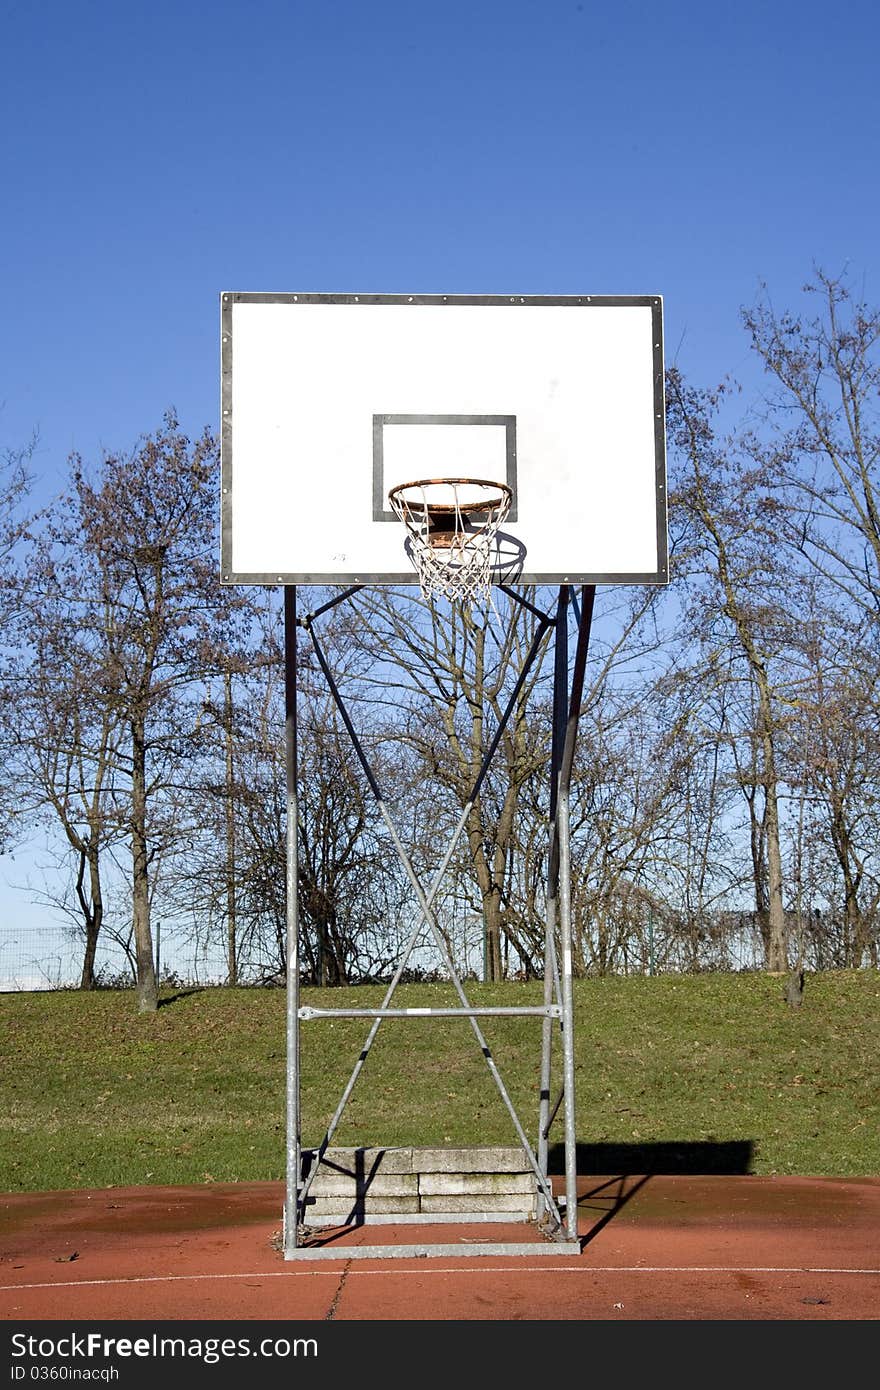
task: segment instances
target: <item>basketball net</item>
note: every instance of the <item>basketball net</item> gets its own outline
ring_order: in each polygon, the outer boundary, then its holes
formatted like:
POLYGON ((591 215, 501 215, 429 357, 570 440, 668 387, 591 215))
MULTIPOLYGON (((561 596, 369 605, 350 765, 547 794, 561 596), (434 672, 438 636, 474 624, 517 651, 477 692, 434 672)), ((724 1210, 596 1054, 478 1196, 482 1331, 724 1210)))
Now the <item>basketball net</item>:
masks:
POLYGON ((476 479, 436 479, 399 485, 389 492, 389 505, 408 531, 408 552, 418 574, 423 597, 428 600, 438 597, 469 605, 491 600, 491 573, 498 529, 508 514, 512 497, 511 490, 504 484, 476 479))

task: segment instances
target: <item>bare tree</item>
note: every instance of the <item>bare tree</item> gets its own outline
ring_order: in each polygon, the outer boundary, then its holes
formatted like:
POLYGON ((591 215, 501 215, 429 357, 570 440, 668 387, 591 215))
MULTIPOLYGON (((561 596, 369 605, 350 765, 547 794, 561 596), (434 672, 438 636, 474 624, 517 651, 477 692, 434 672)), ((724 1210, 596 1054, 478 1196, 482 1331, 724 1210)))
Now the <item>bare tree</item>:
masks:
MULTIPOLYGON (((199 761, 178 801, 183 830, 168 877, 173 903, 214 937, 224 934, 229 984, 244 978, 281 979, 285 969, 285 827, 282 664, 278 605, 261 590, 252 596, 238 646, 215 650, 211 656, 199 716, 199 761)), ((318 984, 343 984, 384 974, 394 956, 402 888, 392 848, 381 828, 362 774, 352 766, 342 723, 326 692, 313 684, 307 659, 302 660, 299 725, 299 891, 300 949, 306 977, 318 984)), ((382 770, 383 781, 394 786, 399 761, 393 756, 382 770)))
MULTIPOLYGON (((356 632, 367 669, 357 672, 363 697, 395 714, 386 725, 384 736, 399 740, 415 753, 423 782, 427 774, 445 811, 449 832, 465 805, 469 807, 465 830, 469 863, 477 884, 484 926, 486 975, 489 980, 501 979, 503 968, 504 912, 512 849, 516 839, 516 812, 522 790, 529 779, 547 768, 548 747, 535 733, 528 702, 543 674, 541 660, 535 662, 517 694, 492 767, 476 795, 472 795, 485 754, 537 636, 538 620, 532 610, 498 594, 501 617, 464 606, 425 604, 416 594, 368 590, 358 596, 356 632)), ((437 854, 435 835, 427 859, 437 854)))
POLYGON ((653 794, 657 808, 648 831, 649 845, 643 881, 651 890, 655 962, 677 969, 725 968, 730 962, 728 941, 717 928, 726 907, 751 876, 738 860, 735 829, 738 791, 731 762, 730 747, 733 737, 728 706, 731 686, 717 660, 699 661, 685 648, 657 680, 652 703, 656 732, 648 747, 653 767, 653 794))
POLYGON ((60 573, 44 552, 32 565, 31 588, 38 601, 28 608, 27 636, 17 661, 16 712, 12 760, 19 787, 18 816, 24 821, 48 820, 61 831, 74 863, 73 877, 76 902, 73 912, 84 944, 80 988, 94 988, 98 945, 105 919, 104 865, 107 851, 121 838, 123 820, 119 801, 120 749, 123 732, 116 704, 101 690, 99 660, 79 617, 89 575, 78 565, 73 547, 64 558, 69 562, 60 573))
POLYGON ((791 757, 798 755, 798 774, 805 801, 810 806, 810 830, 827 845, 829 859, 823 903, 833 906, 832 885, 839 885, 841 941, 839 963, 859 969, 875 945, 874 926, 877 899, 880 771, 880 705, 877 688, 880 675, 874 662, 859 661, 870 652, 863 633, 836 615, 818 611, 800 629, 799 649, 803 665, 797 701, 797 722, 792 734, 791 757))
POLYGON ((767 968, 775 972, 787 969, 787 931, 783 887, 778 752, 779 724, 783 715, 773 675, 773 660, 784 648, 788 634, 779 598, 786 576, 779 568, 774 534, 780 509, 778 501, 769 498, 755 469, 748 471, 741 456, 732 458, 732 446, 720 447, 712 429, 717 398, 687 386, 677 369, 667 376, 669 423, 679 465, 679 478, 672 503, 690 522, 691 616, 704 649, 712 652, 732 642, 742 662, 754 708, 747 747, 754 753, 754 762, 740 763, 740 782, 750 807, 756 908, 765 938, 767 968))
MULTIPOLYGON (((752 448, 786 502, 777 512, 780 529, 792 549, 805 557, 813 570, 814 615, 802 627, 797 647, 805 667, 800 708, 809 712, 801 746, 805 758, 800 780, 812 809, 808 821, 829 847, 828 883, 840 880, 843 904, 840 920, 843 962, 857 964, 876 948, 871 925, 873 816, 877 772, 869 751, 875 746, 880 704, 878 697, 877 627, 880 611, 880 310, 854 294, 845 276, 833 277, 820 270, 803 289, 810 305, 801 312, 775 310, 766 287, 756 308, 744 312, 744 322, 772 384, 763 420, 764 433, 752 448), (819 825, 814 812, 821 806, 825 825, 819 825)), ((825 939, 824 950, 834 949, 828 933, 837 917, 833 909, 823 915, 818 909, 808 920, 825 939)))
POLYGON ((775 386, 764 420, 773 432, 757 448, 788 492, 787 506, 778 515, 790 538, 820 574, 877 621, 880 616, 880 368, 880 310, 853 296, 845 277, 833 277, 820 271, 804 290, 816 310, 813 314, 775 311, 766 288, 759 304, 742 315, 753 346, 775 386))
MULTIPOLYGON (((387 973, 400 947, 402 907, 408 893, 388 834, 378 817, 362 770, 352 765, 344 728, 328 701, 311 701, 302 712, 299 725, 300 765, 299 840, 299 897, 304 949, 313 982, 323 985, 344 984, 387 973)), ((393 798, 398 761, 379 756, 373 767, 393 798)))
POLYGON ((176 417, 169 412, 160 431, 142 438, 129 455, 107 455, 91 480, 78 456, 73 459, 75 514, 84 551, 100 576, 100 608, 92 613, 93 633, 101 654, 101 679, 126 734, 125 763, 128 779, 126 822, 131 851, 132 916, 137 964, 138 1007, 142 1011, 156 1010, 157 994, 150 916, 151 872, 160 843, 155 815, 175 761, 186 756, 195 718, 182 715, 182 706, 203 679, 202 646, 214 643, 229 614, 229 603, 219 585, 216 556, 217 445, 208 430, 193 443, 181 432, 176 417))
POLYGON ((8 449, 0 451, 0 640, 7 641, 7 626, 19 606, 22 592, 20 560, 20 550, 23 542, 29 538, 33 517, 25 508, 32 481, 29 466, 35 444, 33 440, 27 447, 18 450, 8 449))
POLYGON ((12 767, 9 755, 9 738, 15 734, 15 700, 17 689, 14 653, 17 637, 12 628, 20 608, 23 592, 22 548, 30 535, 32 518, 25 508, 31 484, 29 465, 34 446, 33 440, 25 449, 0 451, 0 762, 8 774, 0 776, 0 853, 5 847, 17 818, 17 801, 13 778, 8 775, 12 767))

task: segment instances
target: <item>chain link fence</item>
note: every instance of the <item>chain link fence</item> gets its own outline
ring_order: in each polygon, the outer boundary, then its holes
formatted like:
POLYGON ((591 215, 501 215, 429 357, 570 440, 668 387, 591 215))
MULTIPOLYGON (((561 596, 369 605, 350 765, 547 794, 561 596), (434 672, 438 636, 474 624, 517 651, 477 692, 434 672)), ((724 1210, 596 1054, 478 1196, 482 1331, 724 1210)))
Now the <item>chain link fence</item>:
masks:
MULTIPOLYGON (((77 988, 81 982, 84 950, 82 940, 72 928, 51 924, 43 926, 0 926, 0 993, 77 988)), ((607 973, 623 975, 696 973, 702 970, 745 971, 762 969, 762 948, 758 932, 746 929, 732 935, 723 952, 707 952, 703 960, 649 937, 647 943, 634 939, 608 962, 607 973)), ((180 986, 226 985, 230 978, 223 940, 177 926, 171 928, 160 920, 152 923, 157 972, 160 982, 180 986)), ((237 982, 241 985, 283 984, 278 943, 270 944, 244 933, 238 947, 237 982)), ((97 985, 109 988, 126 988, 134 985, 134 956, 131 940, 104 932, 99 944, 95 972, 97 985)), ((473 916, 448 937, 458 969, 468 978, 482 978, 484 973, 482 926, 473 916)), ((443 974, 435 949, 428 947, 415 951, 410 965, 420 978, 431 979, 443 974)), ((507 963, 509 978, 521 978, 514 951, 507 963)), ((594 962, 586 962, 586 974, 599 973, 594 962)))
MULTIPOLYGON (((83 942, 72 930, 50 924, 46 926, 0 927, 0 992, 13 992, 73 988, 80 986, 83 964, 83 942)), ((193 985, 213 985, 227 983, 227 965, 222 953, 211 943, 193 939, 178 932, 163 931, 161 925, 153 931, 159 982, 193 985)), ((95 971, 96 982, 103 987, 125 988, 134 985, 134 958, 129 942, 106 934, 99 942, 95 971)))

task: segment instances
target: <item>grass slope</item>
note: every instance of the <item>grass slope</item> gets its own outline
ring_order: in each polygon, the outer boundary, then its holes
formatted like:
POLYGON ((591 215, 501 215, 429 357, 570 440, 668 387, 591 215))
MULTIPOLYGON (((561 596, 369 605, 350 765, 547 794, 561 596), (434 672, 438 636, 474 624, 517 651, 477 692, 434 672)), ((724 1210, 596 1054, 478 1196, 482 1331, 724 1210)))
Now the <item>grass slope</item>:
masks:
MULTIPOLYGON (((747 1153, 749 1172, 863 1176, 880 1172, 880 974, 834 971, 808 978, 803 1007, 794 1010, 783 1002, 783 980, 759 974, 588 980, 575 982, 578 1141, 586 1146, 626 1146, 593 1151, 594 1171, 617 1172, 628 1154, 634 1172, 665 1151, 640 1146, 698 1145, 690 1166, 712 1170, 727 1144, 747 1153)), ((0 995, 0 1191, 283 1178, 285 1156, 285 997, 282 991, 212 989, 169 997, 154 1016, 138 1016, 131 992, 0 995)), ((512 1127, 466 1020, 384 1021, 336 1137, 343 1144, 458 1144, 516 1142, 512 1127)), ((318 1143, 369 1029, 367 1020, 318 1020, 302 1025, 304 1142, 318 1143)), ((489 1020, 482 1025, 529 1135, 536 1125, 540 1019, 489 1020)), ((473 1002, 504 1004, 541 1002, 541 984, 471 985, 473 1002)), ((379 1004, 381 989, 305 990, 303 1002, 331 1006, 379 1004)), ((397 991, 396 1007, 457 1002, 446 986, 409 986, 397 991)), ((561 1114, 551 1137, 562 1141, 561 1114)))

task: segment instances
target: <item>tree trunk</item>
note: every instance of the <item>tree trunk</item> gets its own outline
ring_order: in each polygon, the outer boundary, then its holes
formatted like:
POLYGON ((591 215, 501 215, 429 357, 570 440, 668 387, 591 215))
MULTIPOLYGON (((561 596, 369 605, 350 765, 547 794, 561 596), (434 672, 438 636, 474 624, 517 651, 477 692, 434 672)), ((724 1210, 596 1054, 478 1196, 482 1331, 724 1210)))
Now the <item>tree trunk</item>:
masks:
POLYGON ((765 820, 768 885, 768 927, 767 968, 772 972, 788 970, 787 934, 784 909, 782 864, 778 802, 778 783, 775 758, 769 685, 762 664, 757 671, 759 690, 764 777, 765 781, 765 820))
POLYGON ((83 911, 86 934, 85 948, 80 985, 81 990, 92 990, 95 986, 95 964, 97 947, 103 920, 103 902, 97 850, 93 841, 82 851, 77 889, 83 911), (90 899, 87 904, 81 888, 86 862, 89 870, 90 899))
POLYGON ((486 982, 496 983, 502 979, 501 938, 501 891, 486 856, 481 820, 480 800, 474 803, 467 823, 468 835, 475 875, 480 892, 483 918, 484 950, 484 977, 486 982))
POLYGON ((752 866, 752 878, 755 909, 754 917, 760 934, 764 961, 768 961, 770 944, 768 880, 765 845, 765 830, 766 818, 759 815, 757 786, 754 781, 750 786, 744 780, 742 788, 749 810, 750 847, 752 866))
POLYGON ((344 933, 339 930, 339 920, 335 909, 328 919, 325 935, 325 939, 328 955, 328 971, 331 977, 330 982, 337 987, 345 986, 349 983, 346 966, 346 950, 344 933))
POLYGON ((318 947, 318 973, 317 984, 322 988, 329 987, 329 954, 327 936, 327 923, 325 918, 322 914, 318 919, 316 924, 318 947))
POLYGON ((489 891, 483 898, 485 969, 485 982, 498 983, 503 977, 503 970, 501 950, 501 914, 500 893, 497 884, 493 884, 489 891))
POLYGON ((869 943, 868 926, 860 907, 859 896, 863 874, 855 856, 852 839, 844 812, 844 800, 842 792, 834 788, 829 797, 831 841, 840 867, 844 887, 843 936, 843 964, 857 969, 861 968, 869 943))
POLYGON ((769 896, 767 965, 771 972, 788 970, 787 949, 787 935, 782 892, 782 868, 777 791, 775 783, 767 788, 767 840, 768 886, 769 896))
POLYGON ((131 813, 133 926, 137 967, 137 986, 138 1008, 140 1012, 154 1012, 158 1006, 158 994, 150 919, 148 856, 146 829, 146 761, 145 732, 142 720, 135 720, 132 725, 132 809, 131 813))
POLYGON ((861 969, 864 963, 864 959, 869 945, 868 934, 856 896, 851 891, 848 883, 845 907, 846 934, 851 966, 855 969, 861 969))

